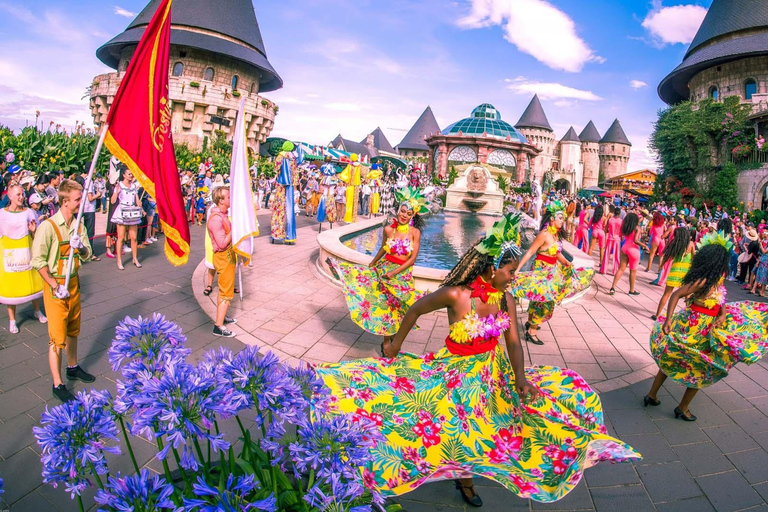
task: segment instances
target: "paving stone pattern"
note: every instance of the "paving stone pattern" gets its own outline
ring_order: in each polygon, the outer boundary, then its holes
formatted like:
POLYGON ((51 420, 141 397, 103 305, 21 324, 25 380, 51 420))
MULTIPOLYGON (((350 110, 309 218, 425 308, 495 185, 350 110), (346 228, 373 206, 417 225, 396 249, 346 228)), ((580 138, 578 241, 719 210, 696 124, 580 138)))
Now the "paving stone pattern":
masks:
MULTIPOLYGON (((661 290, 646 283, 653 277, 641 271, 638 278, 639 297, 629 297, 625 277, 614 296, 607 295, 609 276, 597 276, 590 293, 580 301, 558 308, 551 322, 541 331, 542 347, 526 347, 526 363, 567 366, 581 373, 601 394, 609 431, 638 449, 645 457, 640 462, 615 465, 601 464, 586 471, 584 480, 563 500, 548 505, 519 499, 494 482, 478 478, 475 482, 488 510, 565 511, 729 511, 768 510, 768 361, 735 368, 727 379, 699 393, 690 407, 700 418, 694 424, 675 420, 671 412, 685 389, 670 382, 660 391, 661 407, 643 409, 641 400, 656 369, 648 352, 649 316, 655 309, 661 290)), ((160 312, 183 327, 195 359, 220 344, 236 350, 246 343, 272 350, 289 363, 338 361, 376 355, 380 340, 360 330, 350 319, 340 290, 317 272, 315 265, 317 225, 300 216, 297 246, 270 245, 264 235, 258 239, 255 263, 243 272, 245 302, 233 301, 233 313, 239 320, 236 339, 213 338, 211 331, 212 298, 202 296, 203 268, 193 263, 178 269, 166 263, 159 243, 141 251, 142 270, 129 265, 122 273, 109 258, 82 268, 83 321, 79 347, 81 365, 99 377, 95 386, 114 392, 116 373, 109 367, 106 350, 114 334, 114 325, 124 317, 160 312)), ((47 366, 47 329, 33 319, 31 305, 19 308, 21 334, 8 334, 6 310, 0 312, 0 474, 6 480, 0 508, 16 512, 78 509, 60 485, 58 489, 41 485, 39 451, 31 432, 45 406, 58 403, 50 396, 51 381, 47 366)), ((398 499, 409 512, 467 510, 451 481, 428 484, 398 499)), ((448 332, 446 314, 436 313, 420 319, 420 330, 410 334, 403 349, 419 353, 440 348, 448 332)), ((139 463, 160 472, 153 445, 139 440, 133 444, 139 463)), ((192 263, 202 259, 202 227, 192 226, 192 263)), ((129 471, 127 456, 112 459, 111 470, 129 471)), ((730 301, 747 297, 729 285, 730 301)), ((230 440, 235 440, 236 424, 223 426, 230 440)), ((269 215, 259 215, 263 232, 269 228, 269 215)), ((89 506, 93 504, 91 491, 84 495, 89 506)))

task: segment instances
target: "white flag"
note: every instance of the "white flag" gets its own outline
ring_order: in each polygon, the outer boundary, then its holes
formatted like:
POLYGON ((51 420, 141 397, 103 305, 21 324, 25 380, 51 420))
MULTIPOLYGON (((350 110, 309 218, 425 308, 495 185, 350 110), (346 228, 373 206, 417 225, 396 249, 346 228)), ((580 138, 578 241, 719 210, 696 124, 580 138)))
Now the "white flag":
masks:
POLYGON ((232 236, 233 248, 236 253, 246 259, 245 264, 248 264, 253 253, 254 242, 253 237, 258 236, 259 230, 254 205, 251 182, 248 164, 244 109, 245 97, 242 97, 234 131, 232 157, 230 175, 230 212, 232 223, 232 236))

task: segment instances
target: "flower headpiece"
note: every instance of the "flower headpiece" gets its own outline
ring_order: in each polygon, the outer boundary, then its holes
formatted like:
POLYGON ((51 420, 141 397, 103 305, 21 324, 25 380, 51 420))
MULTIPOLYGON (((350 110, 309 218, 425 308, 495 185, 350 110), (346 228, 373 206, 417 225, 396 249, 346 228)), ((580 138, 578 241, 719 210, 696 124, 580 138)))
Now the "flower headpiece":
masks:
POLYGON ((418 214, 424 214, 429 212, 426 199, 422 194, 422 192, 418 189, 413 187, 409 187, 401 190, 395 190, 395 195, 399 205, 400 206, 406 203, 411 210, 418 214))
POLYGON ((521 218, 520 214, 513 215, 508 214, 498 221, 487 231, 486 236, 475 248, 479 253, 492 256, 494 259, 494 267, 498 268, 503 258, 508 252, 512 253, 514 258, 518 258, 522 255, 522 251, 520 247, 520 233, 519 226, 521 218))
POLYGON ((548 210, 553 216, 557 213, 560 212, 564 213, 566 209, 567 205, 563 201, 555 200, 550 202, 548 206, 548 210))
POLYGON ((723 231, 718 231, 720 232, 715 232, 706 234, 701 240, 697 246, 698 251, 705 246, 715 244, 723 246, 726 250, 730 250, 734 244, 729 238, 723 231))

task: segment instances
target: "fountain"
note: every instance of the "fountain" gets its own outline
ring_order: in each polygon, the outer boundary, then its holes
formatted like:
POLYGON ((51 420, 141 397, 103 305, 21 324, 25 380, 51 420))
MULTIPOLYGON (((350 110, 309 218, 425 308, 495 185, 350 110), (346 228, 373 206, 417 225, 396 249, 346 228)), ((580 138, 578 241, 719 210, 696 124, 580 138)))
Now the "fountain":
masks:
POLYGON ((445 210, 449 211, 481 213, 491 215, 499 215, 503 214, 504 195, 490 171, 482 165, 474 164, 466 168, 463 172, 447 190, 445 210))

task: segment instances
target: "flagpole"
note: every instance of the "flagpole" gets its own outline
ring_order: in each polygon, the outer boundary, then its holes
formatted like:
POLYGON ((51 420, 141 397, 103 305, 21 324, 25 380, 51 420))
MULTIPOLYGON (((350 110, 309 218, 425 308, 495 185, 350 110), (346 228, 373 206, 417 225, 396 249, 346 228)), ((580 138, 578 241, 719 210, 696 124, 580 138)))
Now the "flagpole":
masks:
MULTIPOLYGON (((95 168, 109 127, 108 123, 105 123, 99 138, 86 180, 83 189, 83 193, 75 223, 74 233, 79 235, 79 228, 82 218, 85 204, 87 200, 87 192, 90 186, 95 168)), ((64 286, 68 290, 73 263, 74 248, 70 245, 69 255, 67 265, 67 269, 64 286)))
POLYGON ((240 261, 240 258, 238 257, 237 265, 238 277, 239 293, 241 303, 243 300, 243 296, 242 275, 242 265, 240 261))

